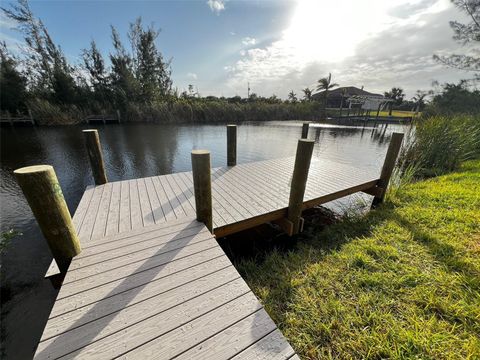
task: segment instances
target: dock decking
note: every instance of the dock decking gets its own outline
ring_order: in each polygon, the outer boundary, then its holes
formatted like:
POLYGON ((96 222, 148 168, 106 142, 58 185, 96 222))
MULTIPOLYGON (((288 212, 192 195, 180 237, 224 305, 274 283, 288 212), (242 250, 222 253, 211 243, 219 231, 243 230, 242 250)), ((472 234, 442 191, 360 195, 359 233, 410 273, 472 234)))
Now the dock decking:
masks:
MULTIPOLYGON (((195 205, 192 176, 191 172, 178 173, 109 183, 87 189, 75 213, 74 221, 83 244, 88 243, 89 239, 118 233, 195 215, 195 205)), ((212 169, 212 190, 214 234, 218 237, 228 235, 263 223, 285 218, 288 206, 290 186, 295 158, 288 158, 262 161, 212 169)), ((326 160, 312 159, 308 179, 304 200, 304 208, 308 208, 358 192, 372 188, 379 179, 379 174, 373 174, 350 165, 346 165, 326 160)))
POLYGON ((61 358, 104 359, 122 358, 139 359, 298 359, 290 346, 205 226, 189 216, 181 219, 105 237, 90 239, 80 255, 74 258, 67 273, 36 352, 35 359, 57 359, 61 358))
MULTIPOLYGON (((234 267, 205 225, 196 220, 192 172, 179 173, 115 182, 88 187, 75 213, 73 221, 81 240, 83 251, 72 260, 36 352, 35 359, 95 358, 104 359, 122 358, 148 359, 299 359, 234 267)), ((281 220, 287 215, 291 179, 295 158, 285 158, 212 169, 213 229, 217 238, 270 221, 281 220)), ((368 191, 377 185, 380 175, 369 173, 355 167, 324 160, 313 159, 310 166, 303 207, 308 208, 361 191, 368 191)))

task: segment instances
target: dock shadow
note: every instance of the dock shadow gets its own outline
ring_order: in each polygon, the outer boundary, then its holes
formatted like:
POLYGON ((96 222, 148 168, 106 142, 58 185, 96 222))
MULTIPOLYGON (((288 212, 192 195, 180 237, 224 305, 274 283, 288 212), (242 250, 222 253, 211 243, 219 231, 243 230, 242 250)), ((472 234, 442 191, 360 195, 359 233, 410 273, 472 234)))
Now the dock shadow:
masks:
MULTIPOLYGON (((189 223, 170 240, 166 243, 153 255, 147 259, 136 269, 131 273, 126 275, 121 283, 105 296, 101 299, 86 313, 72 324, 67 330, 56 336, 54 341, 42 350, 37 356, 47 358, 54 349, 64 343, 70 336, 70 331, 78 328, 85 327, 82 336, 82 341, 83 345, 60 355, 58 357, 70 354, 94 342, 98 341, 111 335, 109 334, 94 340, 95 337, 104 329, 105 329, 114 318, 110 318, 110 316, 123 310, 136 296, 139 292, 147 286, 154 277, 158 275, 169 262, 174 259, 178 252, 189 243, 192 238, 189 226, 193 223, 198 223, 194 220, 189 223), (102 301, 118 295, 124 295, 128 291, 128 296, 121 296, 121 301, 118 303, 120 310, 105 314, 100 317, 93 316, 94 320, 90 320, 84 323, 85 319, 88 319, 95 314, 100 306, 102 301), (156 271, 152 271, 149 277, 145 280, 143 284, 127 289, 121 289, 130 276, 150 269, 156 269, 156 271), (170 254, 163 265, 152 266, 157 255, 170 254), (179 245, 177 249, 165 252, 162 252, 162 248, 172 241, 177 241, 179 245), (96 322, 95 327, 89 326, 92 322, 96 322), (117 289, 123 290, 117 293, 117 289), (189 233, 186 237, 185 233, 189 233)), ((113 334, 130 326, 126 325, 114 331, 113 334)), ((86 303, 81 306, 86 306, 86 303)))

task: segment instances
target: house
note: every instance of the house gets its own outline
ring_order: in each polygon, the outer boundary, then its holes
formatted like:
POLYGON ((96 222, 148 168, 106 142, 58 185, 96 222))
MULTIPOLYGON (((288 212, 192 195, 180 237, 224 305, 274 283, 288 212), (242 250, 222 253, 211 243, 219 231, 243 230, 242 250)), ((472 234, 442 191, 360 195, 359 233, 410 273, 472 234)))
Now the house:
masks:
MULTIPOLYGON (((329 90, 328 95, 327 108, 339 108, 342 100, 342 94, 344 94, 343 107, 348 107, 347 99, 353 96, 358 96, 370 98, 375 98, 382 99, 385 97, 381 94, 377 94, 368 92, 362 89, 352 86, 346 87, 339 87, 332 90, 329 90)), ((323 101, 323 95, 324 91, 322 91, 312 95, 312 99, 318 101, 323 101)))

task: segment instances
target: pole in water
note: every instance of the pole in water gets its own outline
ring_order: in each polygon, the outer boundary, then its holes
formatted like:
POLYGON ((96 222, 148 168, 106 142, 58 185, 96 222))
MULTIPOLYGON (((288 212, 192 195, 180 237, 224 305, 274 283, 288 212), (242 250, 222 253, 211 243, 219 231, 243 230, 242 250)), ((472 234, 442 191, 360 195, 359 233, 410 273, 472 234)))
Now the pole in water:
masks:
POLYGON ((230 166, 235 166, 236 164, 237 152, 237 126, 235 125, 227 125, 227 165, 230 166))
POLYGON ((301 138, 303 139, 307 139, 308 137, 309 128, 309 124, 310 123, 306 122, 304 124, 303 122, 302 129, 302 134, 301 138))
POLYGON ((194 150, 191 152, 192 170, 194 188, 194 192, 196 212, 197 220, 204 223, 209 230, 213 233, 213 214, 212 203, 211 180, 211 172, 210 151, 206 150, 194 150))
POLYGON ((92 172, 94 179, 96 185, 100 185, 104 184, 108 182, 103 159, 103 154, 99 137, 97 129, 88 129, 82 131, 84 135, 87 150, 91 166, 92 172))
POLYGON ((66 271, 72 258, 81 252, 80 242, 56 175, 52 166, 48 165, 37 165, 22 168, 15 170, 14 173, 18 183, 24 194, 42 232, 48 244, 52 254, 59 268, 62 272, 66 271))

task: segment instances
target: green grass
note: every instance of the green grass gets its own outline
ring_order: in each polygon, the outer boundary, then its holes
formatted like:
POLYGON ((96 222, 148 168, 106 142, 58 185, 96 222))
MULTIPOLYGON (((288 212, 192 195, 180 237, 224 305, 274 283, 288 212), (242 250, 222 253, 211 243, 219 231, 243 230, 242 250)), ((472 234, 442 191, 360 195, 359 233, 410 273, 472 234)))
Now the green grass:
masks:
MULTIPOLYGON (((392 112, 392 116, 399 117, 414 117, 421 116, 421 113, 416 113, 413 111, 407 111, 397 110, 393 110, 392 112)), ((389 116, 389 111, 380 111, 379 114, 379 116, 389 116)), ((372 115, 376 115, 376 111, 372 111, 372 115)))
POLYGON ((309 359, 325 358, 354 359, 480 359, 480 161, 471 161, 463 164, 459 172, 404 186, 390 194, 386 204, 362 217, 350 217, 323 230, 310 227, 301 237, 295 250, 288 253, 274 251, 260 261, 245 261, 236 265, 269 313, 302 358, 309 359))

